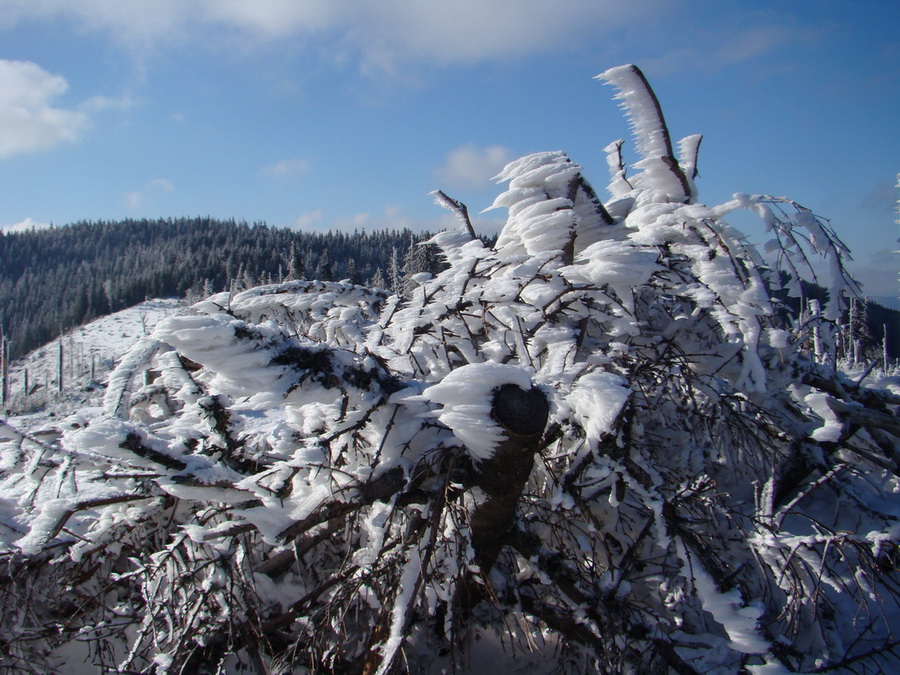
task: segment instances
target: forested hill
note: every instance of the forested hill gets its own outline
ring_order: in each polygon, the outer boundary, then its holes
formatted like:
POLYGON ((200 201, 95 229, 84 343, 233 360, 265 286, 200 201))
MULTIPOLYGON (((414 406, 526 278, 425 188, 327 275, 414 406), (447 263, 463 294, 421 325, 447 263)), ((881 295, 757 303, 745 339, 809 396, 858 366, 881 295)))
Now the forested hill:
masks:
MULTIPOLYGON (((433 247, 412 246, 430 235, 414 233, 408 229, 365 232, 300 232, 266 225, 198 217, 194 218, 81 222, 68 226, 0 235, 0 328, 10 342, 10 354, 15 358, 55 338, 62 331, 155 297, 203 297, 217 291, 291 279, 349 280, 394 291, 408 289, 412 274, 438 271, 438 259, 433 247)), ((893 359, 900 353, 897 312, 869 303, 859 305, 858 319, 847 316, 854 339, 861 339, 864 352, 880 352, 884 332, 888 333, 888 351, 893 359)))
POLYGON ((424 237, 409 230, 311 233, 238 222, 199 218, 81 222, 68 226, 0 235, 0 320, 14 357, 51 340, 63 330, 153 297, 198 296, 221 290, 295 278, 344 279, 396 290, 405 274, 431 270, 421 268, 422 261, 413 261, 413 244, 424 237))

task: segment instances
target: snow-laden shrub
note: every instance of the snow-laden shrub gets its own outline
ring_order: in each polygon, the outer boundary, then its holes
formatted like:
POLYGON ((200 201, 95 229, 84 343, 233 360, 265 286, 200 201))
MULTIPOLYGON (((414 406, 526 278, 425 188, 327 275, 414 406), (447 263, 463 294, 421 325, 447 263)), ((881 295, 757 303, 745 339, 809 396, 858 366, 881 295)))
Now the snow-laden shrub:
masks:
POLYGON ((510 216, 493 248, 472 237, 464 206, 436 193, 468 226, 433 237, 451 266, 401 298, 347 284, 295 282, 213 297, 195 306, 195 315, 169 318, 127 355, 111 378, 103 414, 84 410, 41 437, 3 425, 0 626, 5 668, 45 671, 81 644, 85 658, 123 672, 557 672, 884 672, 898 667, 898 449, 897 394, 858 386, 828 364, 828 311, 805 323, 794 322, 787 301, 820 253, 831 265, 834 308, 849 283, 842 266, 843 247, 824 221, 786 199, 743 195, 717 208, 696 202, 696 136, 686 138, 676 159, 658 102, 638 69, 625 65, 600 76, 616 87, 634 129, 641 159, 628 176, 619 141, 608 147, 611 200, 603 204, 576 164, 561 152, 538 153, 511 163, 499 177, 508 187, 494 202, 510 216), (722 218, 736 207, 758 212, 773 234, 771 266, 722 218))

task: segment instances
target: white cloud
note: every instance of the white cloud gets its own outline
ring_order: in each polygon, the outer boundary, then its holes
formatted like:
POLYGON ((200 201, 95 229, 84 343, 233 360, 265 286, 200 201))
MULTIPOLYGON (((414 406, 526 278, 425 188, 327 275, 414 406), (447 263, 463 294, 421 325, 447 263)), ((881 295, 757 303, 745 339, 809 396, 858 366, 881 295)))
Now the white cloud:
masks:
POLYGON ((60 143, 76 141, 87 123, 87 117, 84 112, 54 107, 51 102, 67 91, 68 84, 63 77, 49 73, 34 63, 21 61, 0 60, 0 158, 48 149, 60 143))
POLYGON ((149 187, 156 188, 164 192, 173 192, 175 188, 173 183, 170 180, 162 178, 152 180, 149 184, 149 187))
POLYGON ((324 42, 336 59, 354 55, 365 68, 390 72, 407 63, 475 63, 485 60, 545 53, 593 40, 619 38, 623 27, 663 19, 666 8, 676 6, 675 0, 565 0, 555 3, 538 0, 447 0, 437 3, 418 0, 308 0, 268 0, 253 3, 243 0, 98 0, 5 0, 5 22, 66 18, 83 28, 105 32, 122 45, 140 51, 159 43, 175 40, 196 40, 200 34, 208 44, 216 39, 211 29, 220 29, 219 37, 236 37, 249 44, 286 40, 316 39, 324 42))
POLYGON ((52 225, 48 223, 43 223, 36 221, 30 217, 28 217, 24 220, 15 224, 0 226, 0 231, 6 233, 27 232, 32 230, 36 230, 49 228, 52 225))
POLYGON ((790 27, 779 24, 772 24, 767 26, 752 27, 733 35, 726 45, 722 45, 716 54, 717 58, 736 63, 752 60, 772 53, 789 44, 802 41, 807 38, 790 27))
POLYGON ((364 228, 371 225, 374 229, 379 229, 379 226, 373 222, 373 215, 367 212, 361 212, 347 218, 335 221, 329 224, 327 229, 336 231, 349 232, 364 228))
POLYGON ((708 32, 699 24, 695 32, 682 41, 686 46, 673 49, 657 57, 641 59, 639 64, 643 70, 656 75, 713 72, 730 65, 751 62, 771 55, 788 46, 798 44, 813 45, 822 37, 817 30, 798 25, 772 24, 759 26, 733 25, 722 25, 716 32, 708 32))
POLYGON ((132 210, 137 210, 155 193, 169 193, 174 192, 175 188, 173 182, 168 179, 162 178, 158 178, 150 181, 141 189, 126 193, 124 197, 124 201, 127 207, 132 210))
POLYGON ((143 196, 141 192, 137 191, 127 192, 124 197, 124 201, 127 207, 131 210, 136 210, 140 207, 143 202, 143 196))
POLYGON ((98 95, 88 99, 79 107, 83 110, 92 113, 108 110, 124 111, 132 108, 138 104, 138 101, 130 96, 126 95, 117 98, 98 95))
POLYGON ((295 220, 292 230, 293 229, 304 231, 303 230, 315 229, 321 223, 323 212, 320 208, 316 210, 302 214, 295 220))
POLYGON ((289 178, 301 176, 309 172, 312 166, 311 161, 301 158, 287 158, 266 166, 260 171, 264 174, 274 178, 289 178))
POLYGON ((642 0, 626 3, 609 0, 566 0, 556 3, 539 0, 455 0, 435 3, 418 0, 366 0, 359 3, 359 19, 346 26, 346 36, 353 51, 359 51, 363 64, 378 70, 392 71, 401 63, 424 61, 441 65, 453 63, 475 63, 487 60, 513 58, 556 51, 606 36, 615 36, 622 26, 635 17, 651 18, 656 7, 669 4, 669 0, 642 0))
POLYGON ((290 229, 305 231, 334 231, 351 232, 371 226, 377 229, 384 226, 375 220, 372 214, 367 212, 358 213, 347 217, 325 221, 323 209, 317 209, 313 211, 301 214, 294 222, 290 229))
POLYGON ((481 148, 469 143, 452 150, 447 156, 443 165, 435 170, 435 175, 437 179, 443 186, 462 189, 471 188, 488 188, 490 180, 498 174, 506 164, 513 159, 510 149, 496 144, 481 148))
POLYGON ((309 33, 333 28, 345 22, 348 14, 353 14, 354 6, 362 3, 352 2, 337 3, 330 0, 307 0, 301 3, 294 0, 272 0, 251 3, 244 0, 204 0, 199 3, 201 18, 206 21, 228 25, 255 34, 258 38, 267 39, 285 37, 298 33, 309 33))
POLYGON ((139 49, 165 38, 185 35, 188 28, 187 24, 190 19, 198 14, 199 4, 194 0, 132 0, 125 2, 114 0, 80 0, 74 3, 67 0, 4 0, 3 23, 15 25, 17 21, 63 19, 73 21, 81 29, 106 31, 118 42, 139 49))

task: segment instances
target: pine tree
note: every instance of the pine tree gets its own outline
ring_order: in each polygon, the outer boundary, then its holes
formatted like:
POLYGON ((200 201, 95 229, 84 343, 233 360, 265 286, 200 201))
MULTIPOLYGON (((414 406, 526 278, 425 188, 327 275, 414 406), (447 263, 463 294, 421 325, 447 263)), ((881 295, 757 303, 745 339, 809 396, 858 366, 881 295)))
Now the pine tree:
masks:
MULTIPOLYGON (((404 258, 402 269, 401 292, 405 295, 410 295, 421 283, 414 278, 418 275, 427 275, 431 277, 435 276, 441 269, 438 250, 435 245, 422 241, 412 240, 404 258)), ((421 281, 427 277, 420 277, 421 281)))
POLYGON ((362 279, 357 268, 356 262, 354 258, 350 257, 347 262, 346 267, 346 277, 351 284, 358 284, 362 283, 362 279))
POLYGON ((387 289, 388 285, 381 267, 377 267, 369 283, 369 286, 376 289, 387 289))
POLYGON ((287 280, 300 279, 304 278, 304 261, 295 242, 292 241, 288 255, 287 280))
POLYGON ((10 354, 9 341, 4 330, 2 325, 0 325, 0 402, 4 407, 7 405, 9 397, 9 362, 10 354))
POLYGON ((389 286, 389 290, 395 293, 400 293, 402 289, 402 282, 403 278, 401 270, 400 258, 396 245, 391 248, 391 255, 389 263, 387 279, 389 286))
POLYGON ((329 281, 333 280, 334 275, 333 270, 333 265, 329 254, 328 249, 323 249, 319 256, 313 276, 314 280, 329 281))

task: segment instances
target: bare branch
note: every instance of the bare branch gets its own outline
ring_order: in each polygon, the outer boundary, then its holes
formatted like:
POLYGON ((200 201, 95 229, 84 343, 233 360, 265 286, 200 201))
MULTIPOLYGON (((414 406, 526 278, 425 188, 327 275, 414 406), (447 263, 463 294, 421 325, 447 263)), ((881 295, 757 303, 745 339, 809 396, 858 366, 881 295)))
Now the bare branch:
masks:
POLYGON ((466 230, 473 241, 478 238, 470 219, 466 205, 461 202, 451 198, 439 189, 431 193, 439 205, 455 213, 466 230))

